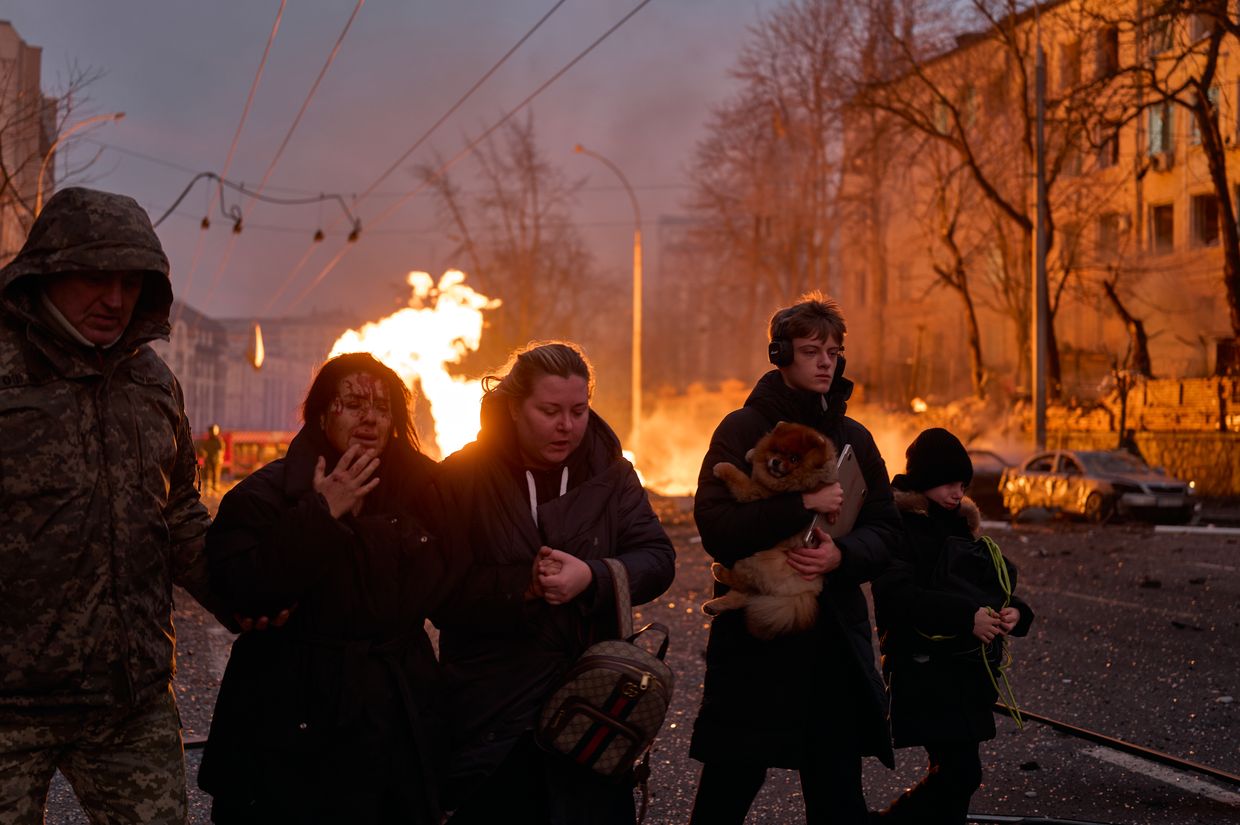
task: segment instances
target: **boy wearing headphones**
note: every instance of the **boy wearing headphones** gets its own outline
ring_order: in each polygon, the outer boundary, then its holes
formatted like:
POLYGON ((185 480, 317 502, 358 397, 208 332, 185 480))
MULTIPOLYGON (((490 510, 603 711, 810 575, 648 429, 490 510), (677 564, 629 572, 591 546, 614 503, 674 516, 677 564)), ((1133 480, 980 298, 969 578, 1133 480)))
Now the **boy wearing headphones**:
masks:
MULTIPOLYGON (((808 822, 865 823, 868 814, 861 786, 861 757, 872 754, 893 768, 883 684, 875 668, 871 619, 860 585, 882 573, 900 537, 900 518, 893 502, 886 466, 868 430, 844 414, 854 384, 843 376, 845 322, 838 303, 815 292, 774 313, 770 322, 769 359, 775 367, 759 380, 742 408, 729 414, 715 430, 701 469, 695 500, 695 518, 706 552, 726 566, 807 529, 816 512, 831 515, 839 510, 844 496, 837 484, 809 493, 787 493, 741 505, 712 471, 722 461, 750 471, 745 453, 781 420, 810 425, 831 440, 838 452, 851 443, 869 491, 853 530, 836 540, 816 528, 816 542, 788 554, 788 564, 803 576, 825 575, 819 617, 814 629, 765 641, 748 634, 741 611, 730 611, 712 619, 703 699, 693 732, 690 755, 704 764, 690 825, 741 825, 771 766, 799 770, 808 822)), ((715 596, 727 590, 717 582, 715 596)))

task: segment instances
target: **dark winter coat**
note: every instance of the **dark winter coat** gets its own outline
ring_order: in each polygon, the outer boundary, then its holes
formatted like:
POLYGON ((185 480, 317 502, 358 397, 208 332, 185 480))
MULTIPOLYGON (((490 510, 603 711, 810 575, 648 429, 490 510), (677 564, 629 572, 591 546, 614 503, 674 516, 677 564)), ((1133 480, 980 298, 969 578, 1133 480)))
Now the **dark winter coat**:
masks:
MULTIPOLYGON (((975 504, 967 497, 956 511, 947 511, 920 493, 901 489, 903 476, 895 477, 895 495, 906 533, 888 571, 872 584, 885 675, 890 687, 892 728, 896 747, 982 741, 995 737, 993 705, 997 696, 981 655, 980 644, 972 635, 974 616, 980 605, 955 594, 933 589, 929 584, 948 538, 975 539, 980 533, 980 515, 975 504), (951 637, 934 641, 926 636, 951 637)), ((1022 615, 1011 636, 1024 636, 1034 618, 1028 605, 1013 594, 1010 602, 1022 615)), ((1015 587, 1015 571, 1012 567, 1012 582, 1015 587)))
MULTIPOLYGON (((831 439, 838 450, 851 443, 869 491, 852 533, 835 540, 843 558, 840 568, 826 575, 818 623, 812 630, 763 642, 747 633, 741 610, 713 618, 707 650, 707 668, 702 706, 694 727, 690 756, 700 761, 745 760, 775 767, 799 768, 823 741, 892 764, 883 687, 875 668, 869 611, 860 586, 883 571, 899 535, 899 519, 891 498, 886 467, 869 431, 844 413, 854 385, 842 376, 844 363, 841 358, 823 409, 823 395, 789 389, 776 369, 761 378, 741 409, 729 414, 716 429, 700 473, 695 500, 695 517, 705 551, 722 564, 730 565, 808 528, 812 515, 795 492, 740 505, 712 471, 716 463, 727 461, 749 473, 746 452, 781 420, 810 425, 831 439)), ((726 586, 716 583, 715 596, 726 592, 726 586)))
POLYGON ((244 633, 236 640, 221 686, 198 783, 216 798, 216 812, 273 807, 296 822, 380 822, 398 812, 403 822, 438 823, 433 770, 442 760, 433 737, 440 687, 439 669, 423 623, 458 582, 466 560, 447 533, 431 460, 393 443, 384 453, 379 487, 367 495, 361 515, 334 518, 312 484, 317 457, 326 456, 328 473, 338 458, 317 427, 305 427, 294 439, 285 458, 269 464, 225 494, 207 539, 212 582, 242 616, 272 615, 295 604, 285 627, 244 633))
POLYGON ((503 398, 493 395, 484 400, 480 438, 447 459, 440 467, 459 519, 468 525, 474 565, 468 574, 458 606, 441 624, 440 650, 451 699, 450 723, 455 754, 450 770, 455 788, 467 788, 485 779, 504 759, 522 733, 531 729, 537 714, 559 676, 594 642, 617 634, 612 578, 602 559, 619 558, 628 571, 633 605, 649 602, 669 588, 674 576, 674 548, 652 509, 632 465, 621 456, 620 442, 609 426, 591 410, 583 443, 567 458, 568 490, 558 496, 562 468, 535 474, 538 485, 537 525, 532 514, 524 465, 517 452, 515 431, 503 398), (568 605, 553 606, 541 600, 525 601, 535 558, 543 544, 586 560, 594 576, 592 585, 568 605))
POLYGON ((167 260, 145 212, 132 198, 87 189, 69 188, 56 193, 45 206, 20 253, 0 273, 0 705, 44 706, 67 705, 114 706, 147 702, 166 692, 174 668, 173 583, 186 587, 200 602, 211 605, 202 546, 209 519, 196 488, 196 457, 180 384, 148 343, 168 339, 171 295, 167 260), (40 297, 41 286, 58 273, 133 271, 146 273, 139 300, 120 340, 107 348, 83 346, 52 320, 40 297))

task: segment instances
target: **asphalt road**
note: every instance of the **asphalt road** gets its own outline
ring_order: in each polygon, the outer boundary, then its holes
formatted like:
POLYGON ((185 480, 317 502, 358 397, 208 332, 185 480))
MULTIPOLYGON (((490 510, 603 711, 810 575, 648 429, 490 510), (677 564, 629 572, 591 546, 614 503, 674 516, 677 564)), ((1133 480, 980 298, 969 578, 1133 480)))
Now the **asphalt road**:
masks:
MULTIPOLYGON (((1052 521, 992 526, 991 533, 1020 570, 1018 589, 1038 614, 1030 636, 1013 642, 1012 681, 1021 708, 1240 776, 1236 701, 1240 691, 1240 535, 1161 534, 1146 526, 1092 526, 1052 521)), ((1240 787, 1081 740, 1031 721, 1020 731, 1009 717, 1000 717, 998 738, 983 746, 984 785, 973 798, 973 814, 1059 818, 1099 822, 1160 825, 1240 823, 1240 787)), ((689 736, 700 695, 708 620, 697 608, 710 591, 709 561, 698 543, 685 500, 669 499, 656 502, 678 550, 677 579, 665 597, 640 609, 637 622, 660 620, 673 628, 670 662, 678 674, 677 694, 654 753, 650 823, 687 822, 700 766, 687 758, 689 736)), ((176 684, 188 737, 206 735, 214 695, 232 638, 181 593, 176 612, 179 672, 176 684)), ((772 770, 747 822, 792 823, 804 821, 797 775, 772 770)), ((871 807, 880 807, 918 779, 925 765, 922 752, 899 750, 895 772, 868 759, 864 782, 871 807)), ((59 776, 48 811, 48 823, 86 822, 59 776)), ((192 823, 208 823, 209 800, 193 788, 198 753, 189 751, 192 823)))

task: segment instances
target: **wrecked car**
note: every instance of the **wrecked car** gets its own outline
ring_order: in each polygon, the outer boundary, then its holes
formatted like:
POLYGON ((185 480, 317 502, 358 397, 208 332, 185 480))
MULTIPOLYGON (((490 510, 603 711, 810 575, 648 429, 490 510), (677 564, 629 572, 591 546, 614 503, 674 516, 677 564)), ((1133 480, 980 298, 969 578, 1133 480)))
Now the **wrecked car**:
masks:
POLYGON ((1006 514, 1000 487, 1003 472, 1012 465, 996 452, 987 449, 969 448, 967 452, 972 462, 974 474, 966 494, 977 504, 984 518, 1001 518, 1006 514))
POLYGON ((1192 483, 1173 478, 1158 468, 1152 468, 1140 458, 1124 450, 1101 451, 1051 450, 1034 454, 1019 465, 1005 469, 1000 482, 1004 505, 1014 519, 1028 508, 1040 508, 1082 517, 1093 522, 1104 522, 1114 517, 1180 523, 1191 522, 1201 509, 1192 483))

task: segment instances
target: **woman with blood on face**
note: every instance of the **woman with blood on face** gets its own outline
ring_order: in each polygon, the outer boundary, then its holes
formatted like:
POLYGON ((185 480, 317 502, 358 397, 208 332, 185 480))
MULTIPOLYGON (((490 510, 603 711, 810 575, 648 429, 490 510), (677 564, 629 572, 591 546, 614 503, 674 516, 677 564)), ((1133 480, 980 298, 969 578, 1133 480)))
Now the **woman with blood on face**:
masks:
POLYGON ((674 576, 674 551, 631 464, 621 456, 620 439, 589 406, 593 382, 591 367, 576 345, 556 342, 531 345, 513 356, 503 376, 487 378, 478 440, 446 459, 440 468, 458 519, 467 524, 473 561, 456 608, 444 614, 439 647, 445 669, 452 751, 443 801, 446 809, 456 809, 451 825, 504 822, 573 824, 634 822, 633 784, 608 780, 537 747, 530 731, 557 679, 590 644, 617 635, 612 577, 602 559, 614 556, 626 566, 634 605, 650 601, 666 591, 674 576))
POLYGON ((353 353, 329 360, 315 377, 303 407, 304 424, 283 458, 265 466, 225 495, 206 539, 213 585, 241 617, 290 615, 285 625, 243 633, 234 644, 221 686, 198 783, 214 797, 212 816, 216 823, 440 823, 434 774, 441 760, 436 744, 440 675, 424 623, 457 583, 466 564, 463 549, 449 539, 433 461, 419 452, 411 421, 409 391, 396 373, 366 353, 353 353))

